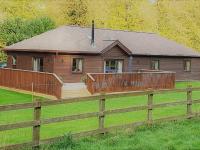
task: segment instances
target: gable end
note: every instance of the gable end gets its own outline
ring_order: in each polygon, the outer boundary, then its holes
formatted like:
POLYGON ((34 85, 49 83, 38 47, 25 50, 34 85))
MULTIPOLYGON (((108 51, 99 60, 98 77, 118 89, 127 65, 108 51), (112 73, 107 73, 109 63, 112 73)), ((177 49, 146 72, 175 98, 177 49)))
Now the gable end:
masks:
POLYGON ((102 54, 104 54, 109 51, 113 49, 114 47, 118 47, 127 55, 132 55, 132 53, 127 47, 123 45, 120 41, 117 40, 111 44, 101 51, 102 54))

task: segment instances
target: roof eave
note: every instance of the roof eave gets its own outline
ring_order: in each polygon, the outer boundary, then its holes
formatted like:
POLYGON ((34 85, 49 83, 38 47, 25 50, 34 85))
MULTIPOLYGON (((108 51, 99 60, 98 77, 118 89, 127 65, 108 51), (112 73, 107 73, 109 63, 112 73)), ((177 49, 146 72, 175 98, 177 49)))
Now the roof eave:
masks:
MULTIPOLYGON (((1 49, 7 52, 29 52, 46 53, 65 54, 83 54, 98 55, 104 53, 108 50, 116 45, 119 45, 114 42, 114 45, 113 43, 106 48, 100 52, 94 51, 96 52, 86 51, 74 51, 58 50, 50 50, 40 49, 42 50, 34 49, 36 50, 32 49, 11 49, 5 48, 1 49)), ((199 56, 197 55, 166 55, 162 54, 164 55, 148 54, 141 54, 129 53, 125 52, 129 55, 135 56, 139 56, 156 57, 185 57, 196 58, 200 58, 200 54, 199 56)))
POLYGON ((53 53, 60 54, 58 53, 67 54, 101 54, 98 52, 84 51, 73 51, 59 50, 51 50, 39 49, 41 50, 37 49, 33 50, 35 49, 4 49, 6 48, 2 49, 7 52, 30 52, 45 53, 53 53))
POLYGON ((141 56, 154 57, 185 57, 196 58, 200 58, 200 56, 196 55, 166 55, 162 54, 164 55, 149 54, 132 54, 132 56, 141 56))

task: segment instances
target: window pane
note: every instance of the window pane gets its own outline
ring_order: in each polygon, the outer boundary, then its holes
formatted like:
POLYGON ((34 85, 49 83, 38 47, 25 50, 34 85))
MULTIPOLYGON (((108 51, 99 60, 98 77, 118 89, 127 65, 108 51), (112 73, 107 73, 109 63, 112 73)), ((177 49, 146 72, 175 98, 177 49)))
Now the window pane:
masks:
POLYGON ((16 56, 12 56, 12 65, 16 65, 16 56))
POLYGON ((155 60, 155 69, 158 70, 159 68, 159 66, 157 65, 159 65, 157 60, 156 62, 155 60))
POLYGON ((72 71, 75 72, 82 72, 83 64, 83 60, 79 58, 74 58, 73 60, 72 67, 72 71))
POLYGON ((191 61, 190 60, 186 60, 185 62, 184 60, 184 70, 187 71, 191 71, 191 61))
POLYGON ((72 67, 72 71, 74 71, 76 67, 76 61, 77 60, 73 59, 72 67))
POLYGON ((117 70, 118 73, 122 73, 123 62, 122 61, 118 61, 118 65, 117 70))
POLYGON ((82 59, 79 59, 78 64, 78 69, 81 73, 82 71, 82 59))
POLYGON ((159 70, 159 60, 153 60, 152 63, 152 69, 155 70, 159 70))
POLYGON ((105 70, 105 72, 108 73, 113 73, 122 72, 122 65, 123 64, 121 64, 118 63, 123 61, 118 60, 106 60, 104 64, 105 64, 105 68, 104 66, 105 70), (119 67, 121 68, 119 70, 119 67), (121 66, 119 66, 120 65, 121 65, 121 66))

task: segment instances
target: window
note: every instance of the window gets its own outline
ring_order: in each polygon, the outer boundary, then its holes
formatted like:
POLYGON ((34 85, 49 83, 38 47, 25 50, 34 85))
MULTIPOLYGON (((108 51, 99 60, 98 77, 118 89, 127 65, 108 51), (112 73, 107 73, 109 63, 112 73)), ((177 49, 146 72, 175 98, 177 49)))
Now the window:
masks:
POLYGON ((73 58, 72 68, 72 72, 74 72, 81 73, 83 70, 83 59, 79 58, 73 58))
POLYGON ((159 70, 160 69, 160 65, 159 60, 152 60, 151 67, 152 70, 159 70))
POLYGON ((16 65, 17 57, 16 56, 12 56, 12 65, 16 65))
POLYGON ((43 72, 43 58, 39 58, 35 57, 33 59, 33 71, 36 71, 43 72))
POLYGON ((184 60, 184 71, 189 71, 187 72, 191 71, 191 60, 184 60))
POLYGON ((121 73, 123 68, 123 61, 121 60, 106 60, 104 63, 104 72, 107 73, 121 73))

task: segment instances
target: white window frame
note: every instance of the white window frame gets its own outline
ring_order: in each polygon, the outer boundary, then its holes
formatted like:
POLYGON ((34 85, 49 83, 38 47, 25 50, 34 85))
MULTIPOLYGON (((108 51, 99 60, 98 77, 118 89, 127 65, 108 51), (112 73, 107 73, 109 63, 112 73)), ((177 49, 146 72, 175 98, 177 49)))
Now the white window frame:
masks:
POLYGON ((158 59, 153 59, 151 62, 151 69, 154 70, 160 70, 160 60, 158 59), (156 68, 156 63, 154 62, 157 62, 157 66, 156 68))
POLYGON ((191 60, 184 60, 183 64, 184 63, 183 65, 185 73, 186 72, 191 72, 191 69, 192 65, 191 60), (190 66, 187 66, 188 65, 190 66))

